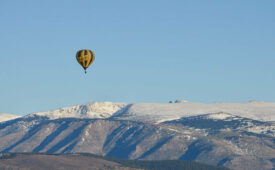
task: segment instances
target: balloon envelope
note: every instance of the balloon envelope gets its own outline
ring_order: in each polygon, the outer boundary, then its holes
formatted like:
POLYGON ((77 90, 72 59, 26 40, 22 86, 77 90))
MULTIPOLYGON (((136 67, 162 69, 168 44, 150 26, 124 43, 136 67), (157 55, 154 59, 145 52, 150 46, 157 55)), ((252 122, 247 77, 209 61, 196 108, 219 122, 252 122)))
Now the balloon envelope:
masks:
POLYGON ((93 50, 82 49, 84 50, 79 50, 76 54, 76 58, 79 64, 84 68, 86 74, 86 69, 92 64, 95 58, 95 54, 91 51, 93 50))

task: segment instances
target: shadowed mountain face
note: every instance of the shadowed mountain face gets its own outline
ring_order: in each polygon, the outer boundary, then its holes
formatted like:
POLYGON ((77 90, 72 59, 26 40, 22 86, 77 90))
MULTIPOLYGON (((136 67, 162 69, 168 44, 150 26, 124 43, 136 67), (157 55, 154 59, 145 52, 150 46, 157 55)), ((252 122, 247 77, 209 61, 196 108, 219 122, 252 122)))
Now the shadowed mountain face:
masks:
POLYGON ((183 118, 176 120, 168 121, 158 124, 139 121, 119 120, 114 118, 106 119, 88 119, 64 118, 51 120, 46 117, 40 116, 31 116, 0 123, 0 150, 2 153, 13 152, 37 152, 54 154, 65 153, 91 153, 104 156, 127 159, 162 160, 168 160, 172 159, 181 160, 191 160, 213 165, 223 166, 235 169, 270 169, 274 168, 275 148, 274 127, 274 123, 257 121, 250 119, 219 113, 221 114, 208 114, 183 118))

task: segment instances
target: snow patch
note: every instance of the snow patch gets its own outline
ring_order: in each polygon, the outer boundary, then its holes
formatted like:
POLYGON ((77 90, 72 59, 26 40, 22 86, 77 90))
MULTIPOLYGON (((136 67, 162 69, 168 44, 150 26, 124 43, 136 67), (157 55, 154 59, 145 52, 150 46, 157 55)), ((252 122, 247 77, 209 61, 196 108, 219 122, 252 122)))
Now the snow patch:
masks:
POLYGON ((14 119, 21 117, 21 116, 11 114, 3 113, 1 114, 0 115, 0 122, 2 122, 14 119))
POLYGON ((207 118, 212 119, 225 119, 231 117, 232 117, 232 115, 224 113, 217 113, 213 114, 209 114, 207 117, 207 118))

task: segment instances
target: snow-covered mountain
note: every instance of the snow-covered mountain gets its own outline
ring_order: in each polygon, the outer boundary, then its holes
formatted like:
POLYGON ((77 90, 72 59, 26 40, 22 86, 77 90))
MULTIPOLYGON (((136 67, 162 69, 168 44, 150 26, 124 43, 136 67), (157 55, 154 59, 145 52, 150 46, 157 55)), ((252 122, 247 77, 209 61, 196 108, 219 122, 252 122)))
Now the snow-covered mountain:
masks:
POLYGON ((11 114, 3 113, 1 114, 0 115, 0 122, 7 121, 13 119, 19 118, 21 116, 11 114))
POLYGON ((51 119, 66 118, 70 117, 75 118, 113 118, 125 120, 135 120, 142 121, 161 122, 171 120, 179 119, 183 117, 193 116, 198 115, 212 113, 218 113, 222 112, 231 114, 236 116, 248 118, 256 120, 267 121, 275 121, 275 103, 259 102, 235 103, 212 103, 208 104, 187 102, 173 103, 123 103, 101 102, 92 103, 74 106, 51 111, 33 113, 28 116, 36 115, 41 116, 45 116, 51 119))
POLYGON ((241 170, 245 169, 254 170, 275 168, 275 103, 256 102, 240 103, 214 103, 208 104, 185 102, 167 103, 125 103, 97 102, 69 107, 51 111, 33 113, 20 118, 0 123, 0 153, 15 152, 35 152, 58 153, 73 153, 86 152, 111 157, 127 159, 135 159, 158 160, 168 159, 191 160, 199 162, 241 170))

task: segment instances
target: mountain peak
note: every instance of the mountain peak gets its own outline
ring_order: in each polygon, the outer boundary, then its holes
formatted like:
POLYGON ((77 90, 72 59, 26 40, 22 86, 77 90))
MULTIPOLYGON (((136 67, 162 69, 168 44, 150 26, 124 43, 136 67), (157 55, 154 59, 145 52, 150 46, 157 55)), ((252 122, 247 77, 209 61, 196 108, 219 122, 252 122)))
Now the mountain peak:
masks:
POLYGON ((122 109, 128 104, 124 103, 120 103, 104 102, 92 102, 94 103, 90 103, 79 105, 73 106, 50 111, 42 112, 38 112, 30 114, 29 116, 36 115, 41 116, 45 116, 51 119, 55 119, 68 117, 81 118, 107 118, 111 116, 122 109))

